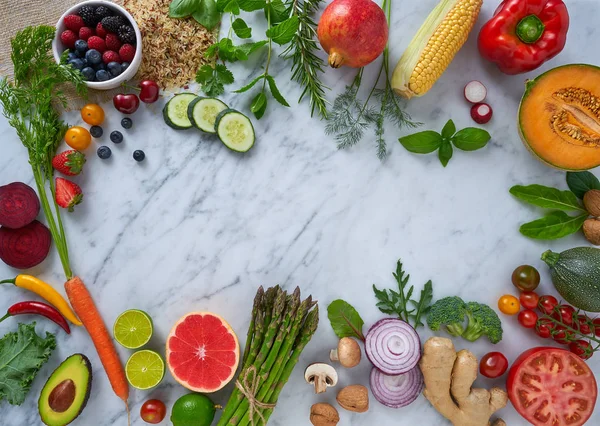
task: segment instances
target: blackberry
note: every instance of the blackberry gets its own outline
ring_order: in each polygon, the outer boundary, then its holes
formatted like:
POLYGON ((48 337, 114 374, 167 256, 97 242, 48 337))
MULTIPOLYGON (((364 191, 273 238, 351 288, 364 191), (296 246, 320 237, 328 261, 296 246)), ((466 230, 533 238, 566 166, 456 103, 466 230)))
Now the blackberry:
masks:
POLYGON ((100 22, 103 18, 108 17, 113 15, 112 11, 108 8, 104 6, 99 6, 98 8, 97 6, 95 13, 97 22, 100 22))
POLYGON ((97 25, 98 21, 96 15, 96 9, 91 6, 85 5, 81 7, 79 11, 79 15, 83 20, 86 25, 86 26, 94 28, 97 25))
POLYGON ((106 31, 111 32, 117 34, 120 27, 127 24, 124 18, 120 16, 110 16, 102 19, 102 26, 106 31))
POLYGON ((118 32, 118 36, 120 40, 122 43, 126 43, 134 45, 136 41, 136 37, 134 29, 131 26, 127 25, 123 25, 119 27, 118 32))

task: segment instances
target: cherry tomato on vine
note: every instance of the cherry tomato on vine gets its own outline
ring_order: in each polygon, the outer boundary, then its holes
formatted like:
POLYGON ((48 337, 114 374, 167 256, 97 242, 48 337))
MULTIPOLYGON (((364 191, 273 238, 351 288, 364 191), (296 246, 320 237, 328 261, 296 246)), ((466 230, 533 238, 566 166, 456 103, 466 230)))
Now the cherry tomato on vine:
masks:
POLYGON ((522 311, 521 311, 518 316, 518 323, 525 328, 534 328, 536 325, 538 318, 538 316, 536 312, 530 309, 526 309, 522 311))
POLYGON ((496 378, 501 376, 505 373, 508 368, 508 360, 502 353, 498 352, 490 352, 483 356, 480 362, 480 371, 483 376, 490 378, 496 378))
POLYGON ((593 354, 593 351, 589 342, 584 340, 577 340, 569 343, 569 350, 576 355, 585 360, 590 358, 593 354))
POLYGON ((66 131, 65 138, 65 142, 72 148, 79 151, 82 151, 88 148, 91 143, 91 135, 89 131, 85 128, 78 126, 73 126, 66 131))
POLYGON ((162 422, 166 415, 166 408, 165 404, 161 401, 156 399, 152 399, 143 403, 140 410, 140 416, 146 423, 155 424, 162 422))
POLYGON ((510 295, 503 295, 498 302, 498 307, 501 312, 508 315, 514 315, 518 313, 520 309, 520 303, 518 299, 514 296, 510 295))
POLYGON ((522 306, 527 309, 536 309, 538 305, 539 299, 538 293, 527 291, 521 293, 519 298, 521 305, 522 306))
POLYGON ((572 333, 568 331, 565 327, 558 325, 554 328, 554 333, 552 334, 552 338, 556 343, 563 344, 569 344, 573 339, 572 333))
POLYGON ((516 287, 521 291, 531 291, 535 290, 538 286, 540 282, 540 275, 536 268, 532 266, 528 265, 522 265, 517 267, 512 274, 512 284, 516 287))
POLYGON ((578 323, 578 327, 579 331, 583 334, 591 334, 592 332, 590 325, 591 320, 585 315, 578 315, 577 319, 578 323))
POLYGON ((558 305, 558 301, 555 297, 548 295, 544 295, 539 298, 538 307, 539 310, 548 315, 552 314, 554 310, 554 308, 558 305))
POLYGON ((535 331, 537 335, 543 338, 549 338, 551 335, 551 333, 554 328, 554 324, 551 319, 545 318, 540 318, 536 323, 535 327, 535 331))
POLYGON ((104 111, 99 105, 95 104, 87 104, 82 108, 81 112, 81 116, 84 122, 88 124, 97 126, 102 124, 104 120, 105 116, 104 111))
POLYGON ((558 312, 555 311, 552 316, 558 320, 562 321, 565 325, 569 326, 573 326, 573 318, 575 315, 575 310, 572 306, 568 305, 558 305, 558 312))
POLYGON ((600 337, 600 316, 599 318, 595 318, 592 322, 594 326, 594 331, 593 329, 594 334, 598 337, 600 337))

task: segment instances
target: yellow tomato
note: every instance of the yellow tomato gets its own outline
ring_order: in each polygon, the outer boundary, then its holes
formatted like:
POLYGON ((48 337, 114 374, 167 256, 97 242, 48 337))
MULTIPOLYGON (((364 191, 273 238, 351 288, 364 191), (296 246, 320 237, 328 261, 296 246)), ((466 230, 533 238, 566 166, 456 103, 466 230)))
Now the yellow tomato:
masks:
POLYGON ((90 132, 86 129, 82 127, 78 126, 74 126, 67 130, 65 136, 65 140, 67 144, 72 148, 78 151, 82 151, 88 148, 91 143, 91 136, 90 132))
POLYGON ((519 299, 514 296, 510 295, 504 295, 499 299, 498 303, 498 307, 501 312, 508 315, 513 315, 517 314, 520 310, 520 304, 519 299))
POLYGON ((99 105, 95 104, 87 104, 82 108, 81 112, 81 116, 84 121, 88 124, 93 125, 99 125, 103 123, 105 116, 103 109, 99 105))

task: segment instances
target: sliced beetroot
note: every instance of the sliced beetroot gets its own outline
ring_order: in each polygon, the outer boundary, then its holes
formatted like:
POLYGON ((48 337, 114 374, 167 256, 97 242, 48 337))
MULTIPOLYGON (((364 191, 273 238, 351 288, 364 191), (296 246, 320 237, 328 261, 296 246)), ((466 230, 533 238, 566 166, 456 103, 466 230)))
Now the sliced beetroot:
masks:
POLYGON ((35 220, 33 222, 19 229, 13 229, 5 227, 0 227, 0 259, 8 265, 18 269, 27 269, 35 266, 42 262, 49 254, 51 242, 51 234, 47 227, 39 221, 35 220))
POLYGON ((40 201, 35 191, 29 186, 20 182, 15 182, 7 185, 0 186, 0 226, 13 229, 17 229, 25 226, 31 223, 38 216, 40 209, 40 201))

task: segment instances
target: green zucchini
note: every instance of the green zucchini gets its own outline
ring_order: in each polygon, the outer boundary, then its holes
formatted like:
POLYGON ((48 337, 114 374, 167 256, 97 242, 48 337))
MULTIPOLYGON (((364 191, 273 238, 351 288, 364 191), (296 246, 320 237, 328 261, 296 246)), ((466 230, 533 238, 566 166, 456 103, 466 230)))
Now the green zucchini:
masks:
POLYGON ((182 94, 177 94, 169 100, 163 109, 163 116, 166 124, 175 129, 180 130, 188 129, 192 127, 192 124, 188 116, 188 106, 197 96, 191 93, 180 93, 182 94))
POLYGON ((552 280, 557 290, 564 299, 577 308, 587 311, 596 312, 600 312, 600 249, 589 247, 577 247, 558 253, 553 252, 549 250, 542 254, 542 259, 547 263, 551 270, 552 280))
POLYGON ((216 133, 215 126, 217 115, 224 110, 229 108, 227 105, 218 99, 214 98, 198 97, 191 102, 188 107, 188 116, 193 126, 205 132, 214 134, 216 133))
POLYGON ((233 151, 243 153, 248 151, 253 147, 255 140, 255 134, 253 126, 249 118, 235 109, 227 109, 218 114, 215 125, 215 130, 219 138, 223 144, 233 151))

